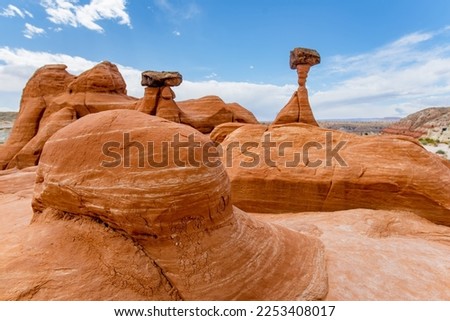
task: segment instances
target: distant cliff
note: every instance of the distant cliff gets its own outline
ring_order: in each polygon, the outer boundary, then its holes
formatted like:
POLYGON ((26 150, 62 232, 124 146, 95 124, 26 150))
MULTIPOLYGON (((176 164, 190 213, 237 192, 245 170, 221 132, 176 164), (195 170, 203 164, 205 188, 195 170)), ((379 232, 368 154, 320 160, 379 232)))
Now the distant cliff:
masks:
POLYGON ((12 127, 17 114, 16 112, 0 112, 0 144, 4 142, 7 138, 12 127))
POLYGON ((410 136, 416 138, 430 138, 439 142, 450 142, 450 107, 432 107, 414 113, 404 118, 388 127, 384 128, 382 132, 386 134, 397 134, 410 136))

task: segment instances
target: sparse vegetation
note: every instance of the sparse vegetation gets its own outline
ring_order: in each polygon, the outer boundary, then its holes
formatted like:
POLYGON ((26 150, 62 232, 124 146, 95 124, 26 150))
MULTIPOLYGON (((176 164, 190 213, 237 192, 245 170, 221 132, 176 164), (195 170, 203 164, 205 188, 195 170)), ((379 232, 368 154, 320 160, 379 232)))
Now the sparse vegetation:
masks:
POLYGON ((436 154, 445 155, 446 155, 446 152, 442 150, 438 150, 437 152, 436 150, 436 154))
POLYGON ((419 142, 424 145, 430 145, 437 146, 439 142, 440 141, 427 137, 423 138, 419 138, 419 142))

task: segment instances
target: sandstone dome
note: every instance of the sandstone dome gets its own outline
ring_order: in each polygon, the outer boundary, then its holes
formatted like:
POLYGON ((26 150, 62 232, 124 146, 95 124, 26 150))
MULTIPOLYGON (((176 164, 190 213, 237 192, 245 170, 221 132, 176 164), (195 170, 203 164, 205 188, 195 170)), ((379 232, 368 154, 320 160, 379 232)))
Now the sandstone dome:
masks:
POLYGON ((214 152, 214 148, 208 137, 190 127, 131 110, 114 110, 89 115, 58 131, 45 145, 38 168, 33 203, 35 225, 40 223, 41 217, 50 216, 57 220, 61 217, 83 217, 131 240, 145 251, 182 300, 299 300, 324 298, 328 288, 323 246, 319 240, 280 226, 259 221, 232 206, 229 178, 214 152))
POLYGON ((98 64, 92 68, 84 72, 77 77, 69 84, 68 88, 71 93, 82 92, 112 93, 114 93, 126 95, 126 84, 116 65, 106 61, 105 61, 98 64))

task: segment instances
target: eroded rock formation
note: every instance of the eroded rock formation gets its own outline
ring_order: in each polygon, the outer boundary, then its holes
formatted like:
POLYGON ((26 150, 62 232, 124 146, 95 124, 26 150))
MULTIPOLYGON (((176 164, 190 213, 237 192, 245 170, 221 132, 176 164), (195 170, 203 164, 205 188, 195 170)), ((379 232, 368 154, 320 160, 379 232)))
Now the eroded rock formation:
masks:
POLYGON ((323 129, 305 124, 297 123, 267 127, 259 125, 245 125, 229 134, 222 144, 224 159, 232 184, 232 196, 235 205, 248 212, 280 213, 306 211, 332 211, 357 208, 409 210, 436 223, 450 225, 450 199, 448 191, 450 184, 450 168, 438 157, 428 152, 417 142, 413 139, 402 136, 379 136, 363 137, 337 131, 323 129))
POLYGON ((115 65, 108 62, 103 62, 76 77, 68 73, 66 65, 47 65, 37 70, 27 83, 23 91, 19 113, 7 142, 0 146, 0 170, 17 166, 21 168, 36 165, 39 159, 40 151, 45 141, 55 132, 72 121, 88 114, 111 109, 134 109, 137 100, 126 95, 126 85, 120 73, 115 65))
POLYGON ((226 171, 215 156, 205 159, 204 150, 215 149, 208 138, 190 127, 134 111, 116 110, 89 115, 58 131, 45 145, 38 168, 33 201, 33 223, 17 237, 24 237, 20 255, 14 248, 7 248, 8 265, 0 265, 0 276, 14 267, 14 272, 6 283, 0 285, 2 299, 76 299, 157 300, 166 299, 205 300, 289 300, 321 299, 327 294, 327 277, 322 243, 315 238, 275 225, 262 222, 233 207, 230 198, 230 186, 226 171), (192 138, 194 149, 170 147, 167 151, 166 144, 174 141, 175 137, 192 138))
POLYGON ((306 88, 306 80, 310 67, 319 63, 320 63, 320 56, 317 51, 312 49, 300 48, 296 48, 290 52, 290 68, 297 70, 299 88, 293 95, 287 104, 279 113, 273 123, 274 125, 292 123, 304 123, 316 126, 319 126, 313 115, 309 102, 307 89, 306 88))
POLYGON ((0 170, 5 168, 11 160, 38 132, 40 121, 47 107, 55 97, 65 92, 69 83, 73 81, 75 77, 67 72, 65 65, 48 65, 38 69, 29 80, 23 91, 21 100, 19 113, 6 143, 0 146, 0 170))
POLYGON ((254 115, 249 111, 237 103, 225 103, 220 97, 212 95, 190 100, 182 101, 177 103, 184 114, 182 122, 191 126, 204 133, 209 133, 217 126, 221 124, 231 122, 242 123, 257 124, 258 122, 254 115))
POLYGON ((47 139, 58 130, 73 121, 89 114, 101 111, 120 109, 134 109, 150 115, 155 115, 174 122, 187 124, 205 133, 209 133, 214 127, 223 122, 234 122, 257 123, 256 119, 251 112, 236 103, 226 104, 218 97, 203 98, 182 103, 183 111, 174 100, 175 94, 171 87, 180 85, 183 77, 177 72, 167 72, 147 71, 142 73, 141 84, 146 87, 144 97, 139 100, 127 95, 126 84, 116 65, 105 61, 84 72, 78 76, 73 76, 66 71, 67 65, 48 65, 38 69, 28 82, 23 92, 19 114, 7 142, 0 146, 0 170, 16 167, 21 168, 37 165, 42 147, 47 139))

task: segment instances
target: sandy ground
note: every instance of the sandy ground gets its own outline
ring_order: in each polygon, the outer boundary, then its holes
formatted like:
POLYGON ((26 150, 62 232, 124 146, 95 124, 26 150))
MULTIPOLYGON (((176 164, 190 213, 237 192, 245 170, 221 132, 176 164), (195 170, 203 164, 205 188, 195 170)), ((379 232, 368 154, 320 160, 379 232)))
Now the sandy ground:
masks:
POLYGON ((450 160, 450 145, 448 144, 440 143, 436 145, 436 146, 428 144, 427 145, 423 145, 427 150, 433 153, 435 153, 440 150, 445 152, 445 154, 443 156, 442 154, 439 156, 446 158, 450 160))

